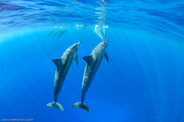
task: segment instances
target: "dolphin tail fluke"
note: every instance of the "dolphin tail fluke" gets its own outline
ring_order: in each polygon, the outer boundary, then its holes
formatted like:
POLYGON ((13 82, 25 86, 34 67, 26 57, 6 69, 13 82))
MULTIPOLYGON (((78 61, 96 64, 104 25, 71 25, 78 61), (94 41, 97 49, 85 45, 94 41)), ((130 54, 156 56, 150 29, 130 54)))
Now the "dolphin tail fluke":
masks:
POLYGON ((89 107, 85 104, 81 102, 78 102, 74 104, 73 103, 72 107, 77 107, 85 110, 89 112, 90 114, 90 110, 89 107))
POLYGON ((58 104, 60 103, 50 102, 52 103, 49 103, 45 106, 47 106, 59 109, 63 111, 64 111, 64 110, 62 106, 63 105, 58 104))

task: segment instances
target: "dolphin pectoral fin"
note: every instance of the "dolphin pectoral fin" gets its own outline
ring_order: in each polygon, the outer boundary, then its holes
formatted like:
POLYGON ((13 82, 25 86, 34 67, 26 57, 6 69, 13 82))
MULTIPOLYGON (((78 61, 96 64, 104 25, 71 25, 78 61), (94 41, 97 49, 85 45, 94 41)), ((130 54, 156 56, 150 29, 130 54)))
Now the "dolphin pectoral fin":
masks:
POLYGON ((92 56, 84 56, 83 59, 89 64, 92 60, 92 56))
POLYGON ((76 61, 77 66, 78 64, 78 55, 76 55, 75 59, 76 61))
POLYGON ((90 110, 89 107, 85 104, 81 102, 78 102, 74 104, 73 103, 72 107, 76 107, 81 108, 89 112, 90 114, 90 110))
POLYGON ((106 52, 105 55, 104 55, 107 62, 109 61, 108 54, 106 52))
POLYGON ((56 108, 61 110, 64 111, 63 107, 58 103, 52 102, 50 103, 49 103, 45 106, 56 108))
POLYGON ((63 65, 61 57, 60 59, 54 59, 52 60, 55 64, 57 67, 62 67, 63 65))

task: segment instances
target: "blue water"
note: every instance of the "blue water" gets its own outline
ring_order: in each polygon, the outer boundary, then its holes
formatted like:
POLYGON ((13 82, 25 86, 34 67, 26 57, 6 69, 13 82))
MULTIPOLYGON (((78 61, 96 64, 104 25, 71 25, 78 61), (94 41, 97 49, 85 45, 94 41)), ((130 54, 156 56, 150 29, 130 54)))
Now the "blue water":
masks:
POLYGON ((100 1, 96 2, 92 0, 67 1, 61 0, 42 0, 38 1, 34 0, 1 0, 0 3, 0 97, 0 122, 4 119, 29 119, 36 122, 134 122, 184 122, 184 38, 184 1, 180 0, 171 1, 157 0, 133 0, 129 1, 111 0, 106 0, 106 4, 100 1), (104 58, 91 85, 86 95, 85 102, 90 108, 91 113, 78 108, 70 108, 74 103, 80 101, 82 80, 86 62, 81 58, 90 54, 94 47, 102 41, 94 31, 95 25, 106 25, 106 36, 109 40, 109 45, 106 51, 109 56, 109 63, 104 58), (78 42, 82 40, 78 51, 79 63, 78 67, 75 62, 72 64, 60 93, 58 102, 64 107, 64 112, 58 109, 47 107, 46 104, 54 100, 53 96, 54 78, 56 67, 52 59, 59 58, 66 49, 73 44, 78 42), (59 36, 58 32, 61 26, 67 31, 59 36), (80 29, 76 25, 84 25, 80 29), (53 30, 58 33, 52 34, 53 30))

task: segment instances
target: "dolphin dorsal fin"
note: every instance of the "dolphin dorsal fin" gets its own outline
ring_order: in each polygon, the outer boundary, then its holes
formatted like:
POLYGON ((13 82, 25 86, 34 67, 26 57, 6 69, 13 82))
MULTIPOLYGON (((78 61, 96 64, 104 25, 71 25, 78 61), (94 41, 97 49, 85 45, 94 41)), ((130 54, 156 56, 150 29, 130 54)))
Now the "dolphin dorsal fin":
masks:
POLYGON ((61 57, 60 59, 54 59, 52 60, 55 64, 57 67, 62 67, 63 65, 61 57))
POLYGON ((108 54, 106 52, 105 55, 104 55, 107 62, 109 61, 108 54))
POLYGON ((92 60, 92 56, 84 56, 83 59, 89 64, 92 60))

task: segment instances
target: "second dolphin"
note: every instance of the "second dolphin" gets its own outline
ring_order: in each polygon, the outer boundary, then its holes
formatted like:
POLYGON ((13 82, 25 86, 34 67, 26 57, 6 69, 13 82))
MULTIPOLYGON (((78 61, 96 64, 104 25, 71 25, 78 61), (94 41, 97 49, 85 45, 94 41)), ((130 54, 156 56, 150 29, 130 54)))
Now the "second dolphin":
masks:
POLYGON ((78 107, 88 111, 90 114, 90 110, 89 108, 85 103, 84 105, 84 101, 85 95, 95 75, 100 65, 103 58, 104 56, 106 59, 108 63, 108 56, 106 52, 106 48, 108 44, 108 40, 106 41, 104 41, 99 44, 95 47, 91 53, 91 55, 89 56, 84 56, 83 59, 87 62, 84 73, 83 77, 82 88, 81 98, 81 102, 76 103, 71 106, 74 107, 78 107))

